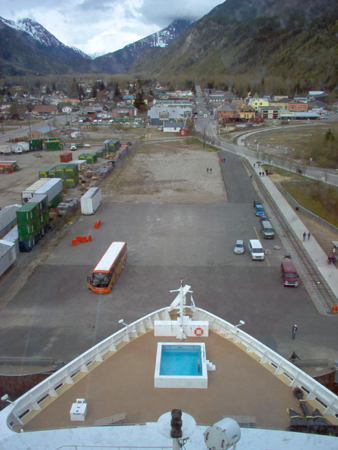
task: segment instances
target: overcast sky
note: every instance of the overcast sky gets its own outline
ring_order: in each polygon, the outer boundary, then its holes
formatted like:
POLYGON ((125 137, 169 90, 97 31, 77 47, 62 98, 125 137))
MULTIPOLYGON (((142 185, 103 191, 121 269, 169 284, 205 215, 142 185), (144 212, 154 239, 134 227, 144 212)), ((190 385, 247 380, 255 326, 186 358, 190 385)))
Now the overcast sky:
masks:
POLYGON ((214 7, 225 0, 3 0, 0 10, 0 14, 3 18, 16 21, 27 17, 37 21, 62 42, 67 45, 74 46, 89 54, 102 54, 117 50, 130 43, 134 42, 167 26, 175 19, 197 20, 207 13, 214 7))

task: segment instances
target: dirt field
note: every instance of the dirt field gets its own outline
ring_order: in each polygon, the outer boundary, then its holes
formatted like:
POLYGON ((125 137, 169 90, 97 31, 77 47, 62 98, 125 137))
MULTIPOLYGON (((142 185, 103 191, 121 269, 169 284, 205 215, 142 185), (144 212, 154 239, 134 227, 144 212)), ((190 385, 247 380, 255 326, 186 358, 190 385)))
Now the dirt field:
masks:
POLYGON ((103 196, 105 201, 124 202, 147 202, 190 203, 222 203, 227 202, 226 193, 220 170, 219 160, 216 152, 202 151, 199 146, 187 145, 184 141, 174 142, 169 142, 146 144, 140 144, 134 152, 126 158, 120 166, 102 183, 103 196))

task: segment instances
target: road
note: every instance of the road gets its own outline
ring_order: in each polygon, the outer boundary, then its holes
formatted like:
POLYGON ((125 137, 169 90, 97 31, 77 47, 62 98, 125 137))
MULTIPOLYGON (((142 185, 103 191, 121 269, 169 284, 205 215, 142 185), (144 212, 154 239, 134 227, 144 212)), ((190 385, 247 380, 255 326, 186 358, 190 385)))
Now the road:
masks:
MULTIPOLYGON (((245 140, 253 135, 259 136, 259 133, 273 132, 281 129, 280 126, 273 129, 265 129, 245 132, 236 137, 235 144, 228 143, 218 137, 216 133, 216 125, 214 121, 209 119, 209 113, 207 118, 199 116, 195 122, 195 129, 201 134, 202 138, 210 142, 223 150, 246 157, 257 157, 257 152, 245 146, 245 140)), ((333 185, 338 186, 338 172, 332 169, 324 169, 312 167, 308 165, 305 166, 297 161, 291 164, 283 162, 277 156, 271 156, 271 164, 277 167, 296 173, 299 167, 302 170, 303 174, 310 178, 323 181, 333 185)), ((196 87, 197 100, 199 104, 198 109, 204 113, 208 113, 200 88, 196 87)), ((320 123, 336 122, 338 119, 338 115, 333 115, 329 120, 321 121, 320 123)), ((291 125, 292 129, 297 128, 301 128, 309 126, 307 123, 300 125, 291 125)), ((269 147, 264 147, 260 146, 261 151, 265 150, 269 153, 269 147)))

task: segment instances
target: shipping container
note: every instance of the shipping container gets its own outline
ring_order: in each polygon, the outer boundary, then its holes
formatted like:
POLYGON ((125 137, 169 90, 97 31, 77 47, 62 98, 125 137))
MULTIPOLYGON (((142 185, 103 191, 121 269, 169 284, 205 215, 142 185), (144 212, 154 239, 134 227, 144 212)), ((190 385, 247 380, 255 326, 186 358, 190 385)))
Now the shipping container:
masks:
POLYGON ((80 161, 81 160, 86 160, 87 164, 92 164, 96 162, 97 162, 97 156, 96 154, 88 153, 84 153, 79 156, 80 161))
POLYGON ((66 162, 61 164, 59 164, 55 169, 56 178, 60 178, 64 180, 66 177, 65 170, 67 166, 66 162))
POLYGON ((19 237, 19 248, 20 252, 30 252, 39 241, 40 240, 40 236, 38 235, 30 239, 20 239, 19 237))
POLYGON ((2 162, 1 160, 0 165, 0 174, 6 174, 13 173, 15 169, 13 163, 9 162, 2 162))
POLYGON ((90 188, 81 198, 81 210, 82 214, 87 215, 89 215, 94 214, 97 209, 100 205, 102 197, 101 190, 101 189, 97 187, 95 188, 90 188))
POLYGON ((74 179, 78 178, 78 165, 73 163, 69 163, 65 169, 66 179, 72 178, 74 179))
POLYGON ((53 173, 53 174, 55 178, 55 169, 57 166, 56 164, 52 164, 45 167, 45 168, 40 171, 39 172, 39 179, 44 178, 50 178, 49 173, 53 173))
POLYGON ((31 139, 26 142, 28 142, 30 151, 35 151, 39 150, 39 151, 43 149, 43 140, 41 139, 31 139))
POLYGON ((44 210, 48 209, 48 198, 46 194, 35 194, 34 197, 29 200, 28 200, 27 204, 32 203, 37 203, 39 206, 39 211, 46 211, 44 210))
POLYGON ((65 185, 69 188, 75 188, 78 184, 78 178, 77 180, 73 179, 66 179, 65 181, 65 185))
POLYGON ((47 182, 40 188, 35 192, 36 196, 38 194, 47 194, 48 198, 48 204, 49 208, 52 208, 57 206, 60 201, 62 201, 62 190, 63 188, 62 183, 62 179, 58 178, 54 178, 50 179, 47 179, 47 182))
POLYGON ((10 145, 9 145, 4 144, 0 145, 0 153, 3 154, 10 154, 12 153, 12 149, 10 145))
POLYGON ((51 138, 45 140, 45 147, 46 151, 52 151, 63 150, 63 145, 60 140, 60 139, 51 138))
POLYGON ((81 159, 76 160, 73 160, 72 163, 77 165, 78 167, 78 172, 82 170, 83 168, 87 163, 85 159, 81 159))
POLYGON ((36 221, 29 224, 22 225, 18 224, 18 235, 19 239, 33 239, 35 236, 40 234, 41 232, 42 225, 40 221, 40 216, 36 221))
POLYGON ((22 203, 24 203, 28 201, 29 199, 33 197, 36 191, 37 190, 49 181, 47 178, 44 178, 40 179, 27 188, 21 193, 21 197, 22 203))
POLYGON ((20 207, 21 208, 16 211, 17 223, 19 225, 24 225, 32 223, 36 221, 38 217, 39 213, 39 205, 36 203, 28 202, 30 203, 26 203, 20 207))
POLYGON ((71 152, 65 152, 60 155, 60 162, 62 163, 66 163, 70 161, 72 161, 73 156, 71 152))
POLYGON ((13 243, 15 247, 15 250, 16 256, 19 252, 19 248, 18 233, 18 229, 17 224, 13 229, 8 232, 3 238, 3 240, 13 243))
POLYGON ((16 257, 15 244, 11 242, 3 240, 0 240, 0 276, 13 264, 16 259, 16 257))
POLYGON ((13 153, 21 153, 28 152, 30 150, 28 142, 21 142, 14 144, 12 148, 13 153))

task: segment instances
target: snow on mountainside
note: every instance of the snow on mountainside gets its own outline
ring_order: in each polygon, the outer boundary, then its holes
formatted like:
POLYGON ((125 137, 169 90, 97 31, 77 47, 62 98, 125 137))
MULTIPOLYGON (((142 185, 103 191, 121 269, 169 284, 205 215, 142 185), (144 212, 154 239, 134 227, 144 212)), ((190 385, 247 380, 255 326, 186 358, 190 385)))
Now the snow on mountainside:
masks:
POLYGON ((184 31, 187 27, 193 23, 192 21, 182 20, 175 20, 167 27, 155 33, 128 45, 121 49, 98 57, 94 59, 95 64, 99 67, 101 71, 107 71, 110 73, 123 73, 141 54, 145 50, 151 47, 166 47, 184 31))
POLYGON ((64 44, 60 41, 40 24, 37 22, 29 18, 21 19, 16 22, 9 20, 0 17, 0 20, 8 26, 18 31, 22 31, 27 33, 36 41, 42 45, 49 47, 58 47, 63 49, 67 49, 71 48, 83 57, 88 59, 92 59, 90 57, 80 50, 74 47, 70 47, 64 44))

